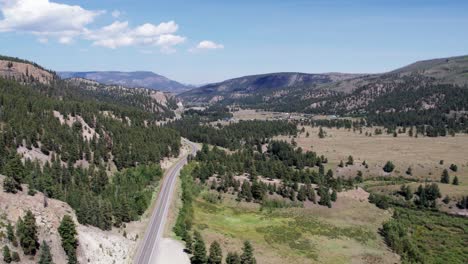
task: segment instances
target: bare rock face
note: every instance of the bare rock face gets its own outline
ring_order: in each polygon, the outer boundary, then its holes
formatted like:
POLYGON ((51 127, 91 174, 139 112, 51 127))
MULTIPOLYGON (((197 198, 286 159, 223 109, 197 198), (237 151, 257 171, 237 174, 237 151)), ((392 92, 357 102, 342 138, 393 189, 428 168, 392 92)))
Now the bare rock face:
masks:
POLYGON ((8 79, 13 79, 20 82, 38 82, 44 84, 50 84, 54 80, 55 76, 54 74, 37 66, 27 63, 8 60, 0 60, 0 77, 8 79))

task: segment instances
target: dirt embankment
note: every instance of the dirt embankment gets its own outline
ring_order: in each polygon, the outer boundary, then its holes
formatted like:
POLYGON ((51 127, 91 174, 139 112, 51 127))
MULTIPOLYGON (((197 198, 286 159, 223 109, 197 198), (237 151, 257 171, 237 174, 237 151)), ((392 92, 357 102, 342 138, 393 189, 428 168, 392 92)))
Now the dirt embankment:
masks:
MULTIPOLYGON (((38 234, 39 242, 46 241, 51 248, 51 252, 55 263, 66 263, 67 259, 64 251, 61 245, 61 239, 57 230, 64 215, 71 215, 77 225, 79 245, 78 250, 78 259, 80 263, 115 264, 122 263, 128 263, 129 253, 135 243, 132 238, 126 238, 116 230, 110 231, 103 231, 96 228, 82 225, 77 222, 75 213, 71 207, 66 203, 53 199, 47 199, 47 207, 44 207, 44 195, 41 193, 36 193, 33 197, 27 194, 28 189, 26 185, 23 185, 23 191, 14 194, 6 193, 0 188, 0 234, 6 234, 6 226, 9 221, 14 227, 19 217, 23 217, 29 209, 35 216, 38 229, 38 234)), ((0 248, 7 244, 12 251, 17 251, 20 255, 21 263, 32 264, 38 262, 39 254, 34 257, 24 256, 20 247, 15 248, 5 239, 0 239, 0 248)), ((0 185, 3 186, 4 176, 0 176, 0 185)))

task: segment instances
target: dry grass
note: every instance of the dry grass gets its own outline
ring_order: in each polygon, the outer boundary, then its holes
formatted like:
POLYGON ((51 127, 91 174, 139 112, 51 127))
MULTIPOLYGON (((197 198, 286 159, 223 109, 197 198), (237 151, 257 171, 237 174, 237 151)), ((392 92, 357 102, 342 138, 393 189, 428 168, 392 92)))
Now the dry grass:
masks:
MULTIPOLYGON (((366 131, 373 133, 373 129, 364 130, 362 134, 344 129, 325 129, 328 137, 321 139, 317 136, 319 128, 304 127, 310 136, 306 138, 306 133, 302 133, 295 140, 298 146, 306 150, 312 150, 321 155, 325 155, 329 160, 329 167, 335 169, 338 175, 349 176, 355 176, 358 169, 363 171, 365 176, 386 176, 382 169, 386 161, 392 161, 396 166, 393 176, 404 175, 408 167, 412 167, 414 177, 425 179, 439 180, 443 169, 448 169, 451 163, 458 164, 458 172, 450 172, 451 176, 458 175, 462 186, 468 186, 468 135, 457 135, 453 137, 440 137, 434 138, 424 137, 414 138, 400 133, 397 138, 390 135, 365 136, 366 131), (337 170, 336 165, 342 160, 346 162, 348 155, 353 155, 356 165, 337 170), (365 160, 369 165, 368 169, 358 165, 365 160), (444 164, 440 165, 439 160, 444 160, 444 164)), ((289 141, 292 139, 282 136, 275 138, 289 141)))

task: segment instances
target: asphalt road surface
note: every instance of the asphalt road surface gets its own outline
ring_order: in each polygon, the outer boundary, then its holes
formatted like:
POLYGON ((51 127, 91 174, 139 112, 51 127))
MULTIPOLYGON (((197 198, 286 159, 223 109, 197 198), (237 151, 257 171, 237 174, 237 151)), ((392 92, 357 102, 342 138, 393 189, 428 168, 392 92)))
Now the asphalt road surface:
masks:
MULTIPOLYGON (((165 173, 161 189, 153 211, 143 239, 140 243, 133 263, 138 264, 166 264, 164 263, 156 263, 156 252, 161 239, 164 232, 166 220, 173 195, 176 181, 180 171, 187 162, 187 155, 180 159, 169 169, 165 173)), ((197 145, 185 139, 183 139, 191 148, 190 154, 194 155, 198 149, 197 145)))

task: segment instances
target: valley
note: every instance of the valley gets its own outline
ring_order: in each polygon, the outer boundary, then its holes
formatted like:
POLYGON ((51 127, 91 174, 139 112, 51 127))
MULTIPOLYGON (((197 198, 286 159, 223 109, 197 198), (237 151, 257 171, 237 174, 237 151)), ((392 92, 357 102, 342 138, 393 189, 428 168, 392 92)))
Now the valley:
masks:
POLYGON ((1 212, 0 246, 9 254, 34 264, 50 253, 56 263, 202 263, 363 263, 462 263, 468 253, 461 245, 467 241, 468 163, 468 134, 464 79, 459 76, 459 67, 464 67, 464 57, 418 63, 387 74, 371 75, 285 73, 253 76, 210 85, 177 94, 118 83, 102 83, 76 76, 65 80, 32 62, 8 57, 1 57, 6 68, 0 79, 0 171, 2 175, 1 212), (422 243, 432 235, 442 242, 422 243), (72 235, 68 245, 63 244, 68 230, 72 235), (33 231, 26 233, 23 217, 33 231), (29 71, 43 74, 28 78, 29 71), (13 204, 16 198, 23 202, 19 205, 13 204))

